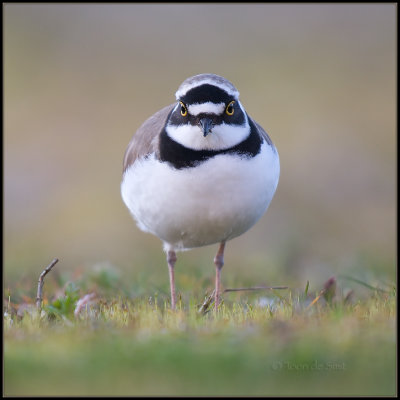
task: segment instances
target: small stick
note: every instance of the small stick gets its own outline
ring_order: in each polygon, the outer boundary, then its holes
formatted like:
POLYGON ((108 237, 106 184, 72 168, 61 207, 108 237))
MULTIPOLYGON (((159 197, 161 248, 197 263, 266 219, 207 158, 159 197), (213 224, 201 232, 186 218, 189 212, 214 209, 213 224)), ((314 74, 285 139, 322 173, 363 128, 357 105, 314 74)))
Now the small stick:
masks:
POLYGON ((327 294, 330 293, 330 297, 331 299, 334 295, 336 290, 336 279, 335 277, 331 277, 324 285, 324 287, 320 292, 314 299, 306 308, 306 310, 307 310, 313 306, 321 297, 322 296, 326 297, 327 294))
POLYGON ((36 302, 36 306, 39 312, 41 311, 42 299, 42 293, 44 282, 44 278, 51 270, 59 260, 55 257, 52 261, 39 276, 37 294, 36 302))
POLYGON ((321 297, 325 292, 327 290, 323 289, 322 289, 319 294, 319 295, 316 296, 313 300, 306 308, 306 310, 307 310, 313 306, 321 297))
MULTIPOLYGON (((260 287, 242 288, 232 288, 224 289, 222 293, 238 291, 257 290, 270 289, 268 290, 281 289, 288 289, 288 287, 286 286, 277 286, 273 287, 259 286, 260 287)), ((206 313, 215 296, 215 290, 213 290, 213 292, 207 297, 205 299, 203 303, 200 307, 198 311, 200 313, 206 313)))
POLYGON ((224 290, 223 293, 229 292, 240 291, 247 291, 269 289, 269 290, 282 289, 288 289, 288 287, 286 286, 277 286, 271 287, 261 286, 257 286, 259 287, 241 288, 235 288, 229 289, 229 288, 224 290))

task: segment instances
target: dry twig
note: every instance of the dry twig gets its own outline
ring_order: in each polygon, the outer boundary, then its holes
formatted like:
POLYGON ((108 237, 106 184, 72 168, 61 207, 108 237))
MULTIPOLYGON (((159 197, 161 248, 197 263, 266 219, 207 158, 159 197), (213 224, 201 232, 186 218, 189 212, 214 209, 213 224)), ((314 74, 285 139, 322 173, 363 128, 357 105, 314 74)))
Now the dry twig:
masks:
POLYGON ((41 311, 42 299, 42 293, 44 282, 44 278, 51 270, 56 264, 59 260, 55 257, 52 261, 39 276, 37 293, 36 302, 36 306, 39 312, 41 311))
MULTIPOLYGON (((286 286, 276 286, 272 287, 262 286, 256 286, 258 287, 242 288, 228 288, 222 291, 222 293, 232 292, 239 291, 244 291, 263 290, 267 290, 284 289, 288 289, 288 287, 286 286)), ((213 302, 215 293, 214 289, 213 291, 210 295, 206 297, 202 305, 199 307, 198 312, 204 314, 209 311, 209 308, 213 302)))
POLYGON ((229 292, 240 291, 244 291, 263 290, 267 290, 284 289, 288 289, 288 287, 286 286, 276 286, 272 287, 262 286, 257 286, 259 287, 241 288, 229 288, 224 290, 223 293, 229 292))
POLYGON ((333 298, 335 294, 336 290, 336 279, 335 277, 331 277, 324 285, 324 287, 320 292, 314 299, 306 308, 306 310, 310 309, 323 295, 327 302, 330 302, 333 298))

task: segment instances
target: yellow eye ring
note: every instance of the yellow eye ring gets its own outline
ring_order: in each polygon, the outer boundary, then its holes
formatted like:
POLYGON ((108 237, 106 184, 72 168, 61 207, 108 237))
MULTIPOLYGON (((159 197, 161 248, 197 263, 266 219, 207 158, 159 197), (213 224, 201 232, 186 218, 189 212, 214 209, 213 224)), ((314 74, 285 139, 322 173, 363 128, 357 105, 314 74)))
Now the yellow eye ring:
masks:
POLYGON ((187 114, 187 109, 185 105, 182 101, 180 101, 181 109, 181 115, 185 117, 187 114))
POLYGON ((230 102, 227 106, 225 111, 227 115, 232 116, 234 113, 234 109, 233 105, 235 102, 234 100, 230 102))

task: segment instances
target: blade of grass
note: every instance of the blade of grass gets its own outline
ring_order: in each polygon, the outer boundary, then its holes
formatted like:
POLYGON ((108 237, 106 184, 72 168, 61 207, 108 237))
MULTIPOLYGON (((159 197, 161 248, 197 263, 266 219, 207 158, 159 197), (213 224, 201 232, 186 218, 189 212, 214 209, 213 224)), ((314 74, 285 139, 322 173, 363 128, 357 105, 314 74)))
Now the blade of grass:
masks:
POLYGON ((372 286, 367 283, 355 278, 345 275, 339 275, 339 278, 346 280, 352 281, 370 289, 373 290, 389 294, 390 292, 386 290, 372 286))
POLYGON ((307 297, 309 288, 309 280, 307 280, 307 281, 304 294, 305 294, 305 297, 307 297))

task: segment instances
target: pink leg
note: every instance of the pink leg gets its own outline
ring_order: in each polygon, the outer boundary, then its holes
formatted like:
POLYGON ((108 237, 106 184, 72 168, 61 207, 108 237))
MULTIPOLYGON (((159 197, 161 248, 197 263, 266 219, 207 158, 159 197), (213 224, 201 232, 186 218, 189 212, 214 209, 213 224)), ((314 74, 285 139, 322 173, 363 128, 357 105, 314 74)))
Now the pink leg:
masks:
POLYGON ((214 259, 214 263, 216 267, 215 291, 215 309, 217 309, 219 305, 220 299, 220 282, 221 270, 224 264, 224 254, 225 242, 221 242, 217 253, 214 259))
POLYGON ((171 309, 175 311, 176 301, 175 285, 174 274, 174 269, 177 259, 175 251, 171 250, 170 249, 167 253, 167 260, 169 272, 170 285, 171 295, 171 309))

